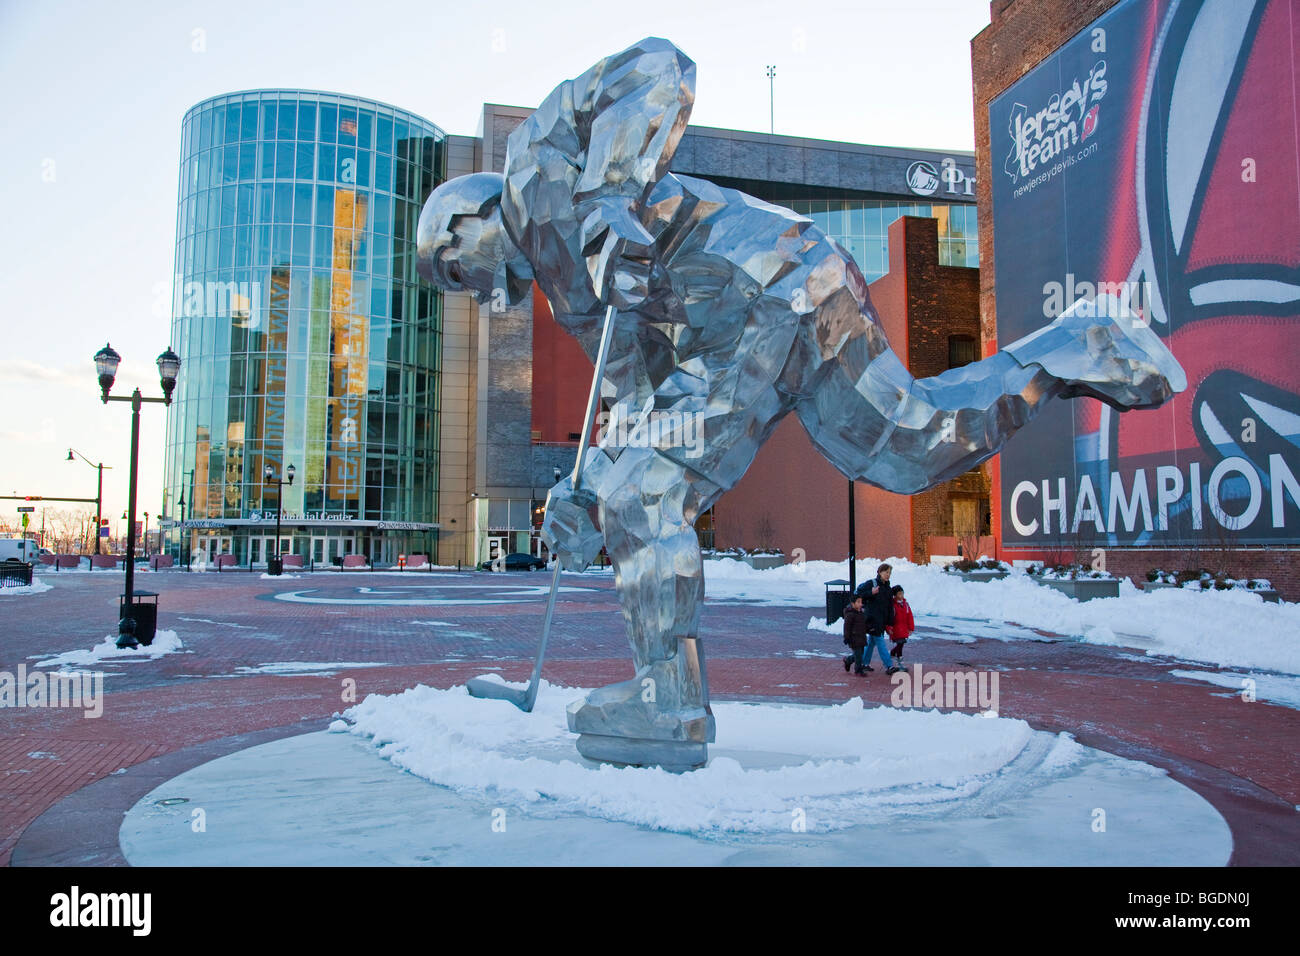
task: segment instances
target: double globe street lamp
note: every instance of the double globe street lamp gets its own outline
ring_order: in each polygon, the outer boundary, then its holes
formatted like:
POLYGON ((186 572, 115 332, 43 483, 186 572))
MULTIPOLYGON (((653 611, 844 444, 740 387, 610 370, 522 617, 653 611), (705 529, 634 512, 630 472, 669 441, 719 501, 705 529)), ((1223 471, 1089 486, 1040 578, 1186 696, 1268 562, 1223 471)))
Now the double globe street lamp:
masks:
MULTIPOLYGON (((144 397, 137 387, 130 397, 110 396, 110 392, 122 357, 108 343, 94 357, 103 402, 130 402, 132 410, 131 445, 130 451, 125 582, 125 592, 122 598, 118 637, 115 645, 120 648, 137 646, 138 605, 134 588, 135 527, 140 409, 144 403, 160 403, 170 406, 181 364, 179 356, 169 348, 156 359, 163 394, 162 398, 144 397)), ((146 643, 152 643, 153 628, 149 628, 146 643)), ((152 624, 156 627, 156 604, 152 609, 155 616, 152 624)))
POLYGON ((283 485, 287 483, 292 486, 296 472, 295 466, 290 464, 280 478, 275 477, 274 469, 271 465, 267 465, 264 470, 264 474, 266 485, 274 482, 277 486, 277 518, 275 540, 275 554, 274 559, 267 557, 268 573, 272 575, 280 575, 282 571, 282 557, 280 552, 281 538, 282 499, 283 485))

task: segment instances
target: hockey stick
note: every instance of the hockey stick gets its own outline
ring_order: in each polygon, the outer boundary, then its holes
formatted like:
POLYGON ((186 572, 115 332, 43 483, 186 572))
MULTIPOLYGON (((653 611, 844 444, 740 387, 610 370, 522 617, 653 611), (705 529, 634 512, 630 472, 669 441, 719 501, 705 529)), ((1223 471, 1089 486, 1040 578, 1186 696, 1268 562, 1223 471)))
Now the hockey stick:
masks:
MULTIPOLYGON (((466 688, 470 695, 478 698, 507 700, 525 712, 532 712, 538 691, 542 667, 549 639, 560 579, 561 565, 557 555, 545 613, 544 624, 539 648, 528 686, 521 689, 481 678, 473 678, 467 681, 466 688)), ((580 443, 571 483, 574 491, 578 491, 585 462, 588 441, 599 408, 601 387, 614 325, 615 307, 609 306, 606 312, 580 443)))

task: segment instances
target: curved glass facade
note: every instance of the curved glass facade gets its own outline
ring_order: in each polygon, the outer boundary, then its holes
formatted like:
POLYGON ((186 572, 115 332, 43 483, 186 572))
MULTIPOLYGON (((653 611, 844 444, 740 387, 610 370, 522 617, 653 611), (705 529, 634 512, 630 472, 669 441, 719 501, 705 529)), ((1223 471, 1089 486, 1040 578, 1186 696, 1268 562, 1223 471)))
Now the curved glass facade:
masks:
POLYGON ((278 486, 263 476, 268 465, 276 476, 295 465, 295 483, 283 486, 281 550, 319 565, 355 552, 379 562, 395 562, 398 554, 434 552, 439 439, 440 297, 415 272, 415 233, 421 202, 445 175, 444 133, 422 118, 374 101, 326 93, 266 90, 215 97, 193 107, 183 118, 172 339, 185 364, 167 424, 165 508, 177 516, 184 495, 186 527, 171 538, 175 550, 207 556, 233 552, 239 564, 260 564, 273 552, 278 486))

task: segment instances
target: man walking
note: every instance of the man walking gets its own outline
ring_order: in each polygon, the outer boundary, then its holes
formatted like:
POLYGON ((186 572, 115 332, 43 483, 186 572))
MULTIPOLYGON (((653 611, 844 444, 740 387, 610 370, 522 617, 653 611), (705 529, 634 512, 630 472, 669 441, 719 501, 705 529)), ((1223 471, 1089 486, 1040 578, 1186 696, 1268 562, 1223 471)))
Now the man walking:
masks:
POLYGON ((882 664, 888 674, 893 674, 900 669, 891 659, 885 640, 885 628, 893 623, 894 603, 889 581, 893 566, 883 562, 878 568, 876 577, 862 584, 855 593, 855 598, 861 598, 866 617, 867 645, 861 664, 869 671, 874 669, 870 665, 873 647, 878 654, 882 664))

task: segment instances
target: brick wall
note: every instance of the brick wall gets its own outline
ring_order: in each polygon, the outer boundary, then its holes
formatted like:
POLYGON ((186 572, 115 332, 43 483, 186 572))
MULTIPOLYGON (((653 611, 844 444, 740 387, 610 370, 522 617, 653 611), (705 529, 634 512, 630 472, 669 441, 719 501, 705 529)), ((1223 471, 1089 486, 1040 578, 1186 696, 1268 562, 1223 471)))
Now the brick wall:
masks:
MULTIPOLYGON (((772 543, 789 553, 797 546, 811 559, 841 560, 847 552, 847 481, 815 451, 794 415, 788 418, 773 433, 744 477, 714 507, 716 547, 757 547, 760 526, 770 526, 772 543)), ((901 217, 889 227, 889 273, 869 286, 869 292, 891 346, 916 377, 928 377, 947 369, 949 335, 962 334, 979 338, 978 270, 939 265, 937 221, 931 218, 901 217)), ((856 487, 856 543, 859 556, 902 556, 924 562, 928 536, 952 532, 951 502, 957 482, 951 482, 917 496, 896 495, 859 483, 856 487)))
MULTIPOLYGON (((1264 578, 1269 580, 1286 601, 1300 601, 1300 549, 1262 548, 1238 549, 1225 552, 1210 550, 1191 552, 1185 549, 1108 548, 1105 552, 1107 571, 1118 577, 1129 577, 1139 585, 1146 580, 1146 571, 1156 568, 1169 571, 1203 567, 1212 571, 1222 571, 1239 578, 1264 578)), ((1005 552, 1004 559, 1011 560, 1021 557, 1016 552, 1005 552)))
MULTIPOLYGON (((923 378, 940 374, 948 368, 950 336, 967 335, 979 340, 979 270, 939 265, 937 221, 930 218, 902 217, 889 228, 890 276, 896 273, 904 278, 903 294, 906 304, 906 363, 913 376, 923 378)), ((957 490, 953 481, 911 497, 911 556, 915 562, 928 560, 928 539, 933 535, 953 535, 952 502, 957 490)), ((874 300, 884 278, 871 286, 874 300)), ((896 341, 891 331, 891 344, 896 341)))

